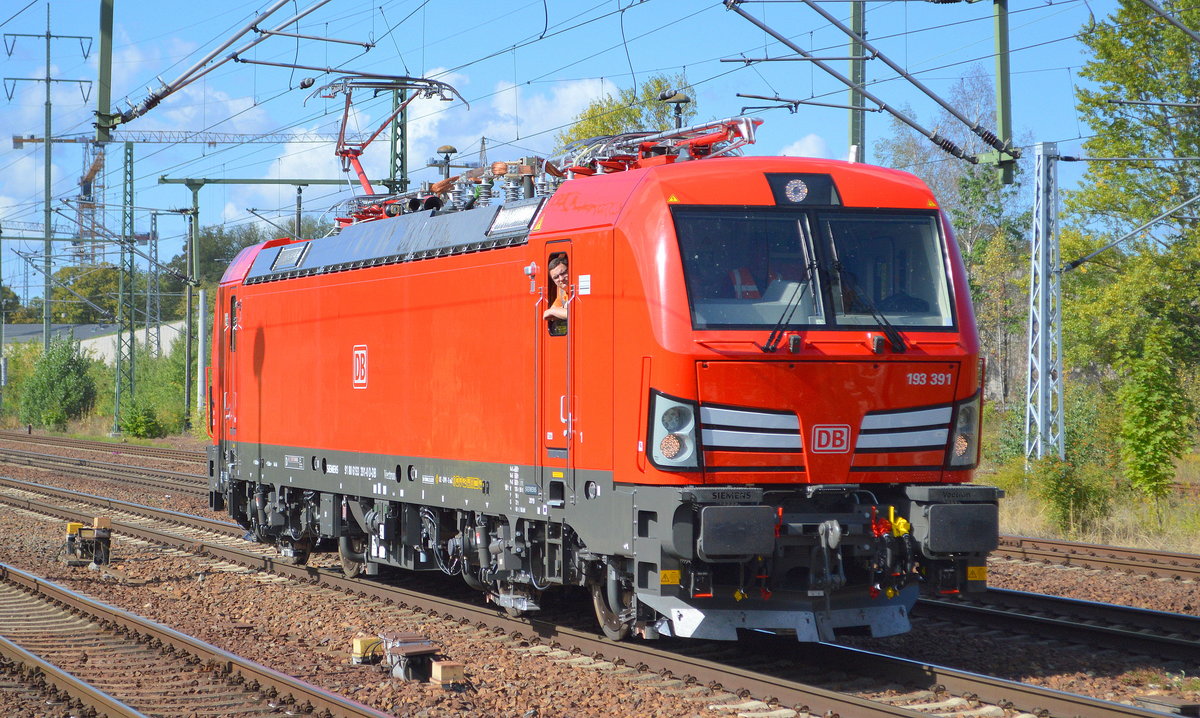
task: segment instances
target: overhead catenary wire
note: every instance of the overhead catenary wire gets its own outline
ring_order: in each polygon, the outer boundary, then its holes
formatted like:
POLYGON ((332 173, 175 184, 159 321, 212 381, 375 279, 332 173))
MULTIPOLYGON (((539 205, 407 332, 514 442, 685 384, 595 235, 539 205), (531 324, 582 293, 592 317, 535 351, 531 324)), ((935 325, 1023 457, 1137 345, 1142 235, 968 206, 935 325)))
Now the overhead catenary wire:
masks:
POLYGON ((928 130, 906 114, 893 107, 866 88, 856 83, 824 62, 746 12, 739 7, 740 0, 725 0, 726 7, 740 15, 800 55, 812 58, 813 64, 874 103, 897 119, 919 132, 944 151, 956 157, 975 164, 978 160, 964 151, 950 139, 940 135, 935 131, 928 130))
MULTIPOLYGON (((981 58, 977 58, 969 60, 954 63, 950 63, 936 68, 932 68, 927 71, 933 71, 967 63, 976 61, 976 59, 983 59, 981 58)), ((565 124, 546 129, 541 132, 528 136, 531 137, 542 134, 547 134, 563 128, 569 126, 570 122, 565 124)), ((732 71, 722 72, 705 79, 693 82, 694 85, 698 85, 708 81, 728 74, 732 71)), ((492 92, 477 96, 473 99, 477 100, 486 98, 498 94, 501 90, 492 92)), ((550 70, 539 77, 531 80, 527 80, 526 84, 533 82, 539 81, 541 77, 546 77, 556 71, 554 70, 550 70)), ((871 84, 879 84, 896 80, 898 78, 884 78, 886 79, 879 80, 871 84)), ((314 200, 324 197, 332 196, 331 192, 320 195, 316 195, 312 197, 314 200)), ((1072 35, 1065 38, 1056 39, 1055 42, 1064 40, 1076 36, 1072 35)), ((1020 51, 1028 48, 1026 47, 1013 49, 1012 52, 1020 51)), ((1027 47, 1035 47, 1046 43, 1038 43, 1027 47)), ((571 64, 575 64, 579 61, 577 60, 562 67, 570 66, 571 64)), ((653 29, 648 31, 645 34, 653 33, 653 29)), ((503 143, 499 146, 505 145, 509 143, 503 143)), ((480 61, 481 61, 487 58, 481 58, 480 61)), ((954 25, 958 23, 950 23, 954 25)), ((831 94, 830 92, 825 94, 831 94)), ((224 151, 223 149, 218 151, 224 151)), ((612 46, 616 47, 617 45, 612 46)))
POLYGON ((1067 263, 1063 265, 1059 272, 1064 273, 1074 269, 1093 258, 1127 240, 1160 221, 1193 204, 1200 200, 1200 195, 1197 195, 1162 213, 1101 248, 1085 256, 1067 263))
MULTIPOLYGON (((698 82, 693 84, 699 84, 702 82, 704 82, 704 80, 698 80, 698 82)), ((555 127, 557 128, 552 128, 552 130, 550 131, 556 130, 561 127, 555 127)), ((529 82, 536 82, 536 80, 529 80, 529 82)), ((162 149, 164 150, 157 150, 160 151, 166 151, 166 148, 162 149)), ((583 24, 587 24, 585 23, 580 23, 583 24)), ((220 151, 224 151, 222 150, 217 150, 220 151)), ((547 73, 545 74, 549 74, 551 73, 547 73)), ((541 77, 545 77, 545 75, 541 77)), ((718 77, 720 76, 715 76, 718 77)), ((282 91, 281 94, 282 96, 282 91)))
MULTIPOLYGON (((123 124, 141 116, 157 105, 165 98, 208 74, 213 70, 261 43, 271 35, 261 35, 237 50, 229 56, 210 65, 214 58, 246 34, 255 30, 258 23, 263 21, 290 0, 277 0, 272 6, 228 40, 191 67, 172 83, 166 84, 154 91, 141 103, 122 113, 120 120, 123 124)), ((277 26, 275 30, 281 30, 305 17, 332 0, 316 0, 313 4, 277 26)))
MULTIPOLYGON (((549 32, 548 34, 544 28, 539 35, 534 35, 533 39, 535 40, 542 36, 544 36, 550 34, 549 32)), ((588 23, 601 18, 589 18, 582 23, 579 24, 582 25, 588 23)), ((500 52, 517 47, 518 46, 517 44, 513 44, 500 51, 500 52)), ((460 67, 464 67, 470 64, 475 61, 472 61, 460 66, 460 67)), ((629 10, 628 3, 623 4, 625 5, 624 10, 629 10)), ((265 152, 269 150, 269 148, 264 147, 261 151, 265 152)), ((479 58, 478 61, 481 61, 487 58, 486 54, 483 58, 479 58)), ((208 157, 212 157, 214 153, 210 153, 209 152, 208 157)), ((551 33, 555 32, 555 28, 551 28, 551 33)), ((164 148, 164 149, 159 151, 164 151, 168 148, 164 148)), ((157 169, 155 173, 156 175, 159 171, 157 169)), ((226 150, 218 150, 218 152, 224 151, 226 150)), ((615 14, 613 13, 608 13, 608 15, 615 14)), ((571 28, 567 28, 565 29, 569 29, 571 28)), ((525 45, 521 45, 519 46, 523 46, 525 45)), ((558 129, 560 128, 556 128, 554 129, 558 129)), ((561 30, 564 31, 566 30, 561 30)), ((545 76, 544 74, 543 77, 545 76)), ((697 84, 699 83, 694 83, 697 84)), ((274 159, 276 158, 271 158, 274 159)))
POLYGON ((978 122, 967 118, 958 109, 935 93, 905 69, 893 61, 865 38, 840 21, 812 0, 801 0, 807 5, 869 52, 874 57, 881 61, 965 125, 987 144, 998 151, 1009 153, 1013 150, 1011 144, 998 137, 992 132, 980 126, 978 122))
MULTIPOLYGON (((566 31, 583 26, 592 22, 598 21, 615 13, 604 13, 606 14, 597 17, 586 20, 584 22, 573 25, 562 29, 555 33, 550 34, 559 34, 566 31)), ((463 64, 459 68, 465 67, 478 62, 481 62, 487 59, 496 55, 498 53, 489 53, 489 54, 463 64)), ((417 8, 417 9, 407 15, 399 22, 394 26, 386 33, 381 37, 385 37, 393 31, 400 25, 415 13, 415 12, 421 8, 417 8)), ((198 78, 204 74, 206 74, 217 67, 214 65, 204 70, 204 72, 193 77, 192 78, 193 81, 198 78)), ((285 26, 297 20, 300 16, 297 16, 282 24, 281 27, 285 26)), ((280 92, 273 97, 268 99, 266 102, 276 99, 286 93, 284 92, 280 92)), ((519 46, 523 44, 528 44, 523 42, 524 43, 519 43, 509 46, 505 51, 509 49, 514 49, 519 46)), ((216 122, 209 126, 206 130, 221 124, 225 120, 216 122)), ((151 176, 155 174, 159 174, 161 172, 157 171, 139 178, 144 180, 147 176, 151 176)), ((311 117, 317 117, 326 116, 331 113, 315 114, 311 117)), ((168 168, 168 172, 171 169, 175 169, 183 164, 187 164, 186 160, 185 162, 170 168, 168 168)), ((302 15, 312 11, 316 7, 313 7, 306 10, 302 15)), ((247 111, 252 108, 246 108, 236 114, 240 114, 247 111)), ((164 148, 157 151, 151 155, 164 151, 169 148, 164 148)), ((483 97, 491 96, 497 93, 489 93, 483 97)), ((201 61, 201 63, 197 63, 197 66, 202 66, 204 61, 201 61)), ((329 0, 324 0, 319 4, 324 4, 329 0)), ((247 48, 243 48, 237 52, 242 52, 247 48)), ((243 32, 238 35, 238 37, 245 34, 245 32, 243 32)), ((294 123, 289 126, 294 126, 300 123, 294 123)), ((454 68, 451 69, 446 72, 452 72, 454 68)), ((228 43, 223 47, 227 47, 230 45, 228 43)), ((422 7, 428 3, 423 3, 421 7, 422 7)), ((577 17, 580 15, 578 14, 572 17, 577 17)), ((285 127, 279 129, 287 129, 286 125, 285 127)), ((210 56, 214 54, 211 52, 210 56)), ((212 59, 210 57, 206 59, 212 59)), ((299 121, 303 122, 304 120, 299 121)), ((217 151, 220 152, 221 150, 217 151)))

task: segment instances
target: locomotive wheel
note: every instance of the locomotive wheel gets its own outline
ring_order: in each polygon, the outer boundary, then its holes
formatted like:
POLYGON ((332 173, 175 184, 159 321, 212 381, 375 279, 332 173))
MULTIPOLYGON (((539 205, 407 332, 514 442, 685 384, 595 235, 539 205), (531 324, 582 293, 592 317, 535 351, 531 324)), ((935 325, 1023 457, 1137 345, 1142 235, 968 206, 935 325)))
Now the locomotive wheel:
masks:
MULTIPOLYGON (((355 578, 362 574, 364 563, 347 557, 345 551, 339 550, 339 555, 344 576, 348 578, 355 578)), ((344 539, 348 544, 348 548, 351 553, 355 555, 364 555, 366 551, 366 541, 365 537, 353 537, 344 539)))
POLYGON ((620 613, 627 611, 632 605, 632 591, 620 591, 621 602, 625 605, 614 608, 609 605, 606 587, 602 582, 591 583, 594 610, 597 620, 605 636, 614 641, 621 641, 628 637, 632 626, 632 618, 622 621, 620 613))

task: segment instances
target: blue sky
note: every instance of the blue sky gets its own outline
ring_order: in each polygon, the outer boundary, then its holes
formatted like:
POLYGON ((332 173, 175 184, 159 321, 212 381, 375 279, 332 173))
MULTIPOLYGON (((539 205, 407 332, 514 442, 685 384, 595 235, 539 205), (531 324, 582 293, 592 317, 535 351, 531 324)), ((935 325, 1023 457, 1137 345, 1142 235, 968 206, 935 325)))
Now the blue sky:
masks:
MULTIPOLYGON (((423 166, 436 147, 451 143, 467 159, 477 159, 481 137, 487 137, 489 161, 552 152, 555 136, 590 99, 628 87, 655 73, 685 73, 696 91, 699 119, 736 116, 744 105, 767 104, 737 97, 737 92, 845 104, 845 88, 808 62, 726 63, 725 58, 781 56, 791 52, 716 0, 446 2, 410 0, 330 0, 288 30, 307 35, 376 44, 370 51, 356 45, 274 36, 245 53, 254 60, 437 78, 456 87, 471 106, 420 99, 411 108, 410 172, 413 181, 436 179, 436 171, 423 166)), ((1075 36, 1092 14, 1101 19, 1114 11, 1116 2, 1011 0, 1011 61, 1016 135, 1060 143, 1061 152, 1076 155, 1087 128, 1074 111, 1073 93, 1087 55, 1075 36)), ((332 76, 230 61, 122 128, 133 131, 182 130, 232 133, 337 132, 341 101, 309 99, 299 80, 316 75, 318 86, 332 76)), ((116 0, 113 101, 120 109, 145 99, 148 87, 173 80, 244 26, 271 3, 116 0)), ((140 144, 135 147, 135 231, 147 231, 151 211, 189 206, 191 195, 182 185, 160 185, 157 178, 342 178, 332 145, 255 143, 238 145, 140 144)), ((881 2, 868 2, 868 39, 943 96, 973 65, 992 72, 992 3, 881 2)), ((8 136, 44 134, 44 82, 5 83, 14 96, 0 99, 0 222, 42 222, 43 150, 36 144, 13 150, 8 136)), ((786 154, 846 158, 848 114, 843 110, 804 106, 799 112, 768 110, 751 154, 786 154)), ((293 211, 295 192, 292 187, 210 185, 201 190, 202 224, 255 222, 247 207, 285 223, 293 211)), ((846 36, 801 2, 745 2, 743 9, 819 57, 846 56, 846 36)), ((92 132, 95 88, 87 102, 76 84, 57 82, 52 87, 54 136, 92 132)), ((937 108, 878 60, 867 63, 871 90, 892 106, 907 106, 930 127, 937 108)), ((98 1, 58 0, 50 3, 51 32, 60 35, 98 36, 98 1)), ((2 75, 12 79, 44 76, 45 38, 7 37, 2 75)), ((51 41, 51 76, 60 79, 97 79, 97 47, 84 59, 78 39, 51 41)), ((55 144, 52 155, 54 206, 78 194, 84 156, 80 145, 55 144)), ((3 34, 45 35, 46 0, 8 0, 0 12, 3 34)), ((21 291, 26 275, 12 249, 40 250, 40 242, 6 239, 23 233, 5 229, 3 282, 21 291)), ((109 150, 108 226, 120 228, 120 151, 109 150)), ((347 187, 312 186, 305 191, 305 213, 319 214, 352 191, 347 187)), ((365 98, 355 106, 352 131, 372 130, 389 109, 387 100, 365 98)), ((158 219, 164 257, 178 252, 184 222, 170 216, 158 219)), ((364 163, 373 178, 385 175, 386 136, 367 150, 364 163)), ((890 130, 886 115, 867 114, 868 162, 876 139, 890 130)), ((299 0, 281 7, 262 27, 270 29, 316 2, 299 0)), ((841 19, 850 13, 847 2, 823 2, 822 6, 841 19)), ((40 295, 41 279, 30 273, 31 294, 40 295)), ((1063 183, 1069 185, 1079 174, 1064 166, 1063 183)), ((71 220, 56 215, 55 223, 70 230, 71 220)), ((846 74, 846 61, 830 63, 846 74)))

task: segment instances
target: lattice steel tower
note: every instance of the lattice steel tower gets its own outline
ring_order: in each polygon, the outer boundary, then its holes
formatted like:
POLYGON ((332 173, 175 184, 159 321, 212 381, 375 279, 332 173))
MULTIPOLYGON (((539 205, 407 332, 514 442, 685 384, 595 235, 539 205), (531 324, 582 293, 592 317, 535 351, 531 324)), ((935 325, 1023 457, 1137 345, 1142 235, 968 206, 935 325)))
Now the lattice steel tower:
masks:
POLYGON ((1026 463, 1053 454, 1065 459, 1061 336, 1061 276, 1057 224, 1058 199, 1057 182, 1057 162, 1059 158, 1056 143, 1039 143, 1035 148, 1034 218, 1031 255, 1025 448, 1026 463))

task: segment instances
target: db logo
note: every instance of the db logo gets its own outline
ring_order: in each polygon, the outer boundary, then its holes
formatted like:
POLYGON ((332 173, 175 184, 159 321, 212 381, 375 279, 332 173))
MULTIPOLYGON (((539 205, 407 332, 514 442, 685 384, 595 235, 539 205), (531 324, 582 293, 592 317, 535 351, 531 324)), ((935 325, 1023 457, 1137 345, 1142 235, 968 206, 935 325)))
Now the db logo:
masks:
POLYGON ((367 388, 368 378, 368 358, 366 345, 358 345, 353 347, 353 355, 352 384, 355 389, 363 389, 367 388))
POLYGON ((846 453, 850 451, 850 440, 851 430, 848 425, 814 425, 812 435, 812 452, 817 453, 846 453))

